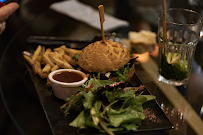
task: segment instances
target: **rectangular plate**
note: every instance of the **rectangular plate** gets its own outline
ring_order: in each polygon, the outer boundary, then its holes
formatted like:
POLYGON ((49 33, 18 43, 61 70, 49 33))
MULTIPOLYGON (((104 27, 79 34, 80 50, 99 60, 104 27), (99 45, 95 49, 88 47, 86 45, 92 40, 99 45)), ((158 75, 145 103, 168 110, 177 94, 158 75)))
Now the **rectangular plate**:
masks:
MULTIPOLYGON (((39 99, 41 103, 52 131, 54 135, 92 135, 103 135, 98 130, 94 129, 88 130, 90 129, 82 129, 76 128, 69 126, 69 123, 77 116, 75 116, 71 114, 67 116, 66 117, 61 109, 60 111, 60 106, 64 104, 66 102, 63 100, 59 99, 54 96, 51 88, 46 85, 46 79, 41 79, 38 75, 34 75, 33 71, 30 65, 26 62, 25 62, 30 75, 33 82, 36 90, 39 96, 39 99)), ((155 100, 150 101, 151 105, 149 108, 144 109, 145 114, 146 116, 145 120, 143 120, 142 124, 138 129, 137 131, 129 131, 115 132, 121 134, 136 133, 134 132, 150 131, 163 130, 172 129, 173 127, 172 123, 170 122, 168 118, 155 100)), ((134 74, 133 78, 131 80, 128 85, 130 87, 137 87, 141 85, 142 83, 136 75, 134 74)), ((34 52, 34 50, 39 45, 35 44, 32 44, 28 43, 30 49, 27 51, 32 52, 34 52)), ((146 94, 150 94, 150 92, 145 87, 143 94, 148 95, 146 94)), ((56 46, 52 45, 50 46, 46 46, 46 48, 49 47, 52 49, 56 47, 59 47, 59 45, 56 46)), ((67 46, 71 46, 69 42, 67 46)), ((76 43, 71 43, 74 44, 76 43)))
MULTIPOLYGON (((31 67, 26 61, 26 65, 29 72, 32 80, 35 86, 37 92, 39 96, 39 98, 45 113, 51 128, 54 135, 68 135, 66 134, 73 135, 88 135, 92 134, 96 135, 103 135, 95 129, 87 130, 89 129, 82 129, 76 128, 69 126, 69 123, 76 117, 72 115, 65 116, 61 110, 60 111, 60 106, 65 103, 64 100, 59 99, 54 96, 51 88, 46 86, 46 80, 42 80, 38 75, 34 75, 31 67)), ((152 105, 153 104, 151 107, 144 109, 145 114, 147 119, 143 120, 142 124, 138 129, 137 131, 129 131, 117 132, 120 134, 125 134, 134 132, 149 131, 161 130, 172 129, 173 126, 169 120, 156 101, 156 100, 151 101, 152 105)), ((131 87, 136 87, 141 85, 142 84, 138 77, 135 74, 128 85, 131 87)), ((150 93, 145 87, 143 95, 144 94, 150 94, 150 93)))

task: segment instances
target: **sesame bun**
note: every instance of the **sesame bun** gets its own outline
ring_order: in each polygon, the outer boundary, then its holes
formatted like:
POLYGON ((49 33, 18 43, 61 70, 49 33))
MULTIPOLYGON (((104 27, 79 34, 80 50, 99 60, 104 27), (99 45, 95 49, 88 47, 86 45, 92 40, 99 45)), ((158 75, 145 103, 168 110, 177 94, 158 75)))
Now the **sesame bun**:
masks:
POLYGON ((131 58, 130 59, 130 54, 127 49, 123 47, 124 46, 119 43, 108 40, 105 40, 105 42, 101 41, 97 41, 93 43, 92 43, 83 49, 79 56, 78 63, 81 68, 89 72, 97 72, 95 73, 103 72, 116 71, 123 67, 124 67, 124 65, 128 63, 131 58))

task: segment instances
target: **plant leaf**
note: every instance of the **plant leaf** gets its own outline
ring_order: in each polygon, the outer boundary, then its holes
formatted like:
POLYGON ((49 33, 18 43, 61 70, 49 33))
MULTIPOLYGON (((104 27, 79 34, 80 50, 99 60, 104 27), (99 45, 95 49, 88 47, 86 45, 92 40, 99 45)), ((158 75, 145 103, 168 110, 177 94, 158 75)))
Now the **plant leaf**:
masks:
POLYGON ((81 111, 80 113, 69 125, 74 127, 85 128, 84 123, 85 125, 85 120, 84 111, 81 111))
POLYGON ((84 108, 87 109, 91 109, 92 108, 92 104, 94 96, 94 95, 91 91, 87 91, 89 92, 83 94, 83 95, 85 98, 84 102, 83 103, 84 108))

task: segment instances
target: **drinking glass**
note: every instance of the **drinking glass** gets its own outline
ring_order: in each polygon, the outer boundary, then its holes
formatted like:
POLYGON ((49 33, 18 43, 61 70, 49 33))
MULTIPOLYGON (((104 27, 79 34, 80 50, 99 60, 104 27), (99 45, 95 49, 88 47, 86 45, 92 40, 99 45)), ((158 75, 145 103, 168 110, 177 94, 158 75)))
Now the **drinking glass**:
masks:
POLYGON ((172 9, 167 10, 165 14, 164 15, 162 11, 159 15, 158 25, 158 29, 159 51, 159 57, 158 74, 158 80, 175 86, 179 86, 188 83, 189 76, 191 71, 192 63, 194 57, 196 46, 200 38, 200 34, 202 29, 202 15, 194 11, 187 9, 174 8, 172 9))

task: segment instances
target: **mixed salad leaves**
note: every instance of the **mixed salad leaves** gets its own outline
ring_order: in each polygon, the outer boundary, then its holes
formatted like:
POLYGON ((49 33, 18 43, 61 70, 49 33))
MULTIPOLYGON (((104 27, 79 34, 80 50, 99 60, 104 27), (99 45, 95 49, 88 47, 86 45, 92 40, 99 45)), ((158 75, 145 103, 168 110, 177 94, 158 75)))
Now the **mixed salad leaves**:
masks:
POLYGON ((111 135, 113 135, 115 131, 121 131, 125 130, 127 131, 131 130, 135 131, 141 125, 141 121, 145 119, 145 115, 143 111, 143 104, 151 100, 155 99, 155 96, 151 95, 142 95, 142 92, 139 90, 143 90, 144 86, 130 88, 126 87, 124 81, 118 82, 114 82, 106 80, 100 80, 100 74, 97 75, 90 78, 80 89, 79 93, 70 97, 70 98, 65 99, 66 103, 60 107, 63 110, 65 115, 69 115, 73 111, 78 113, 77 117, 68 125, 80 128, 89 128, 89 127, 97 129, 101 132, 105 132, 111 135))

